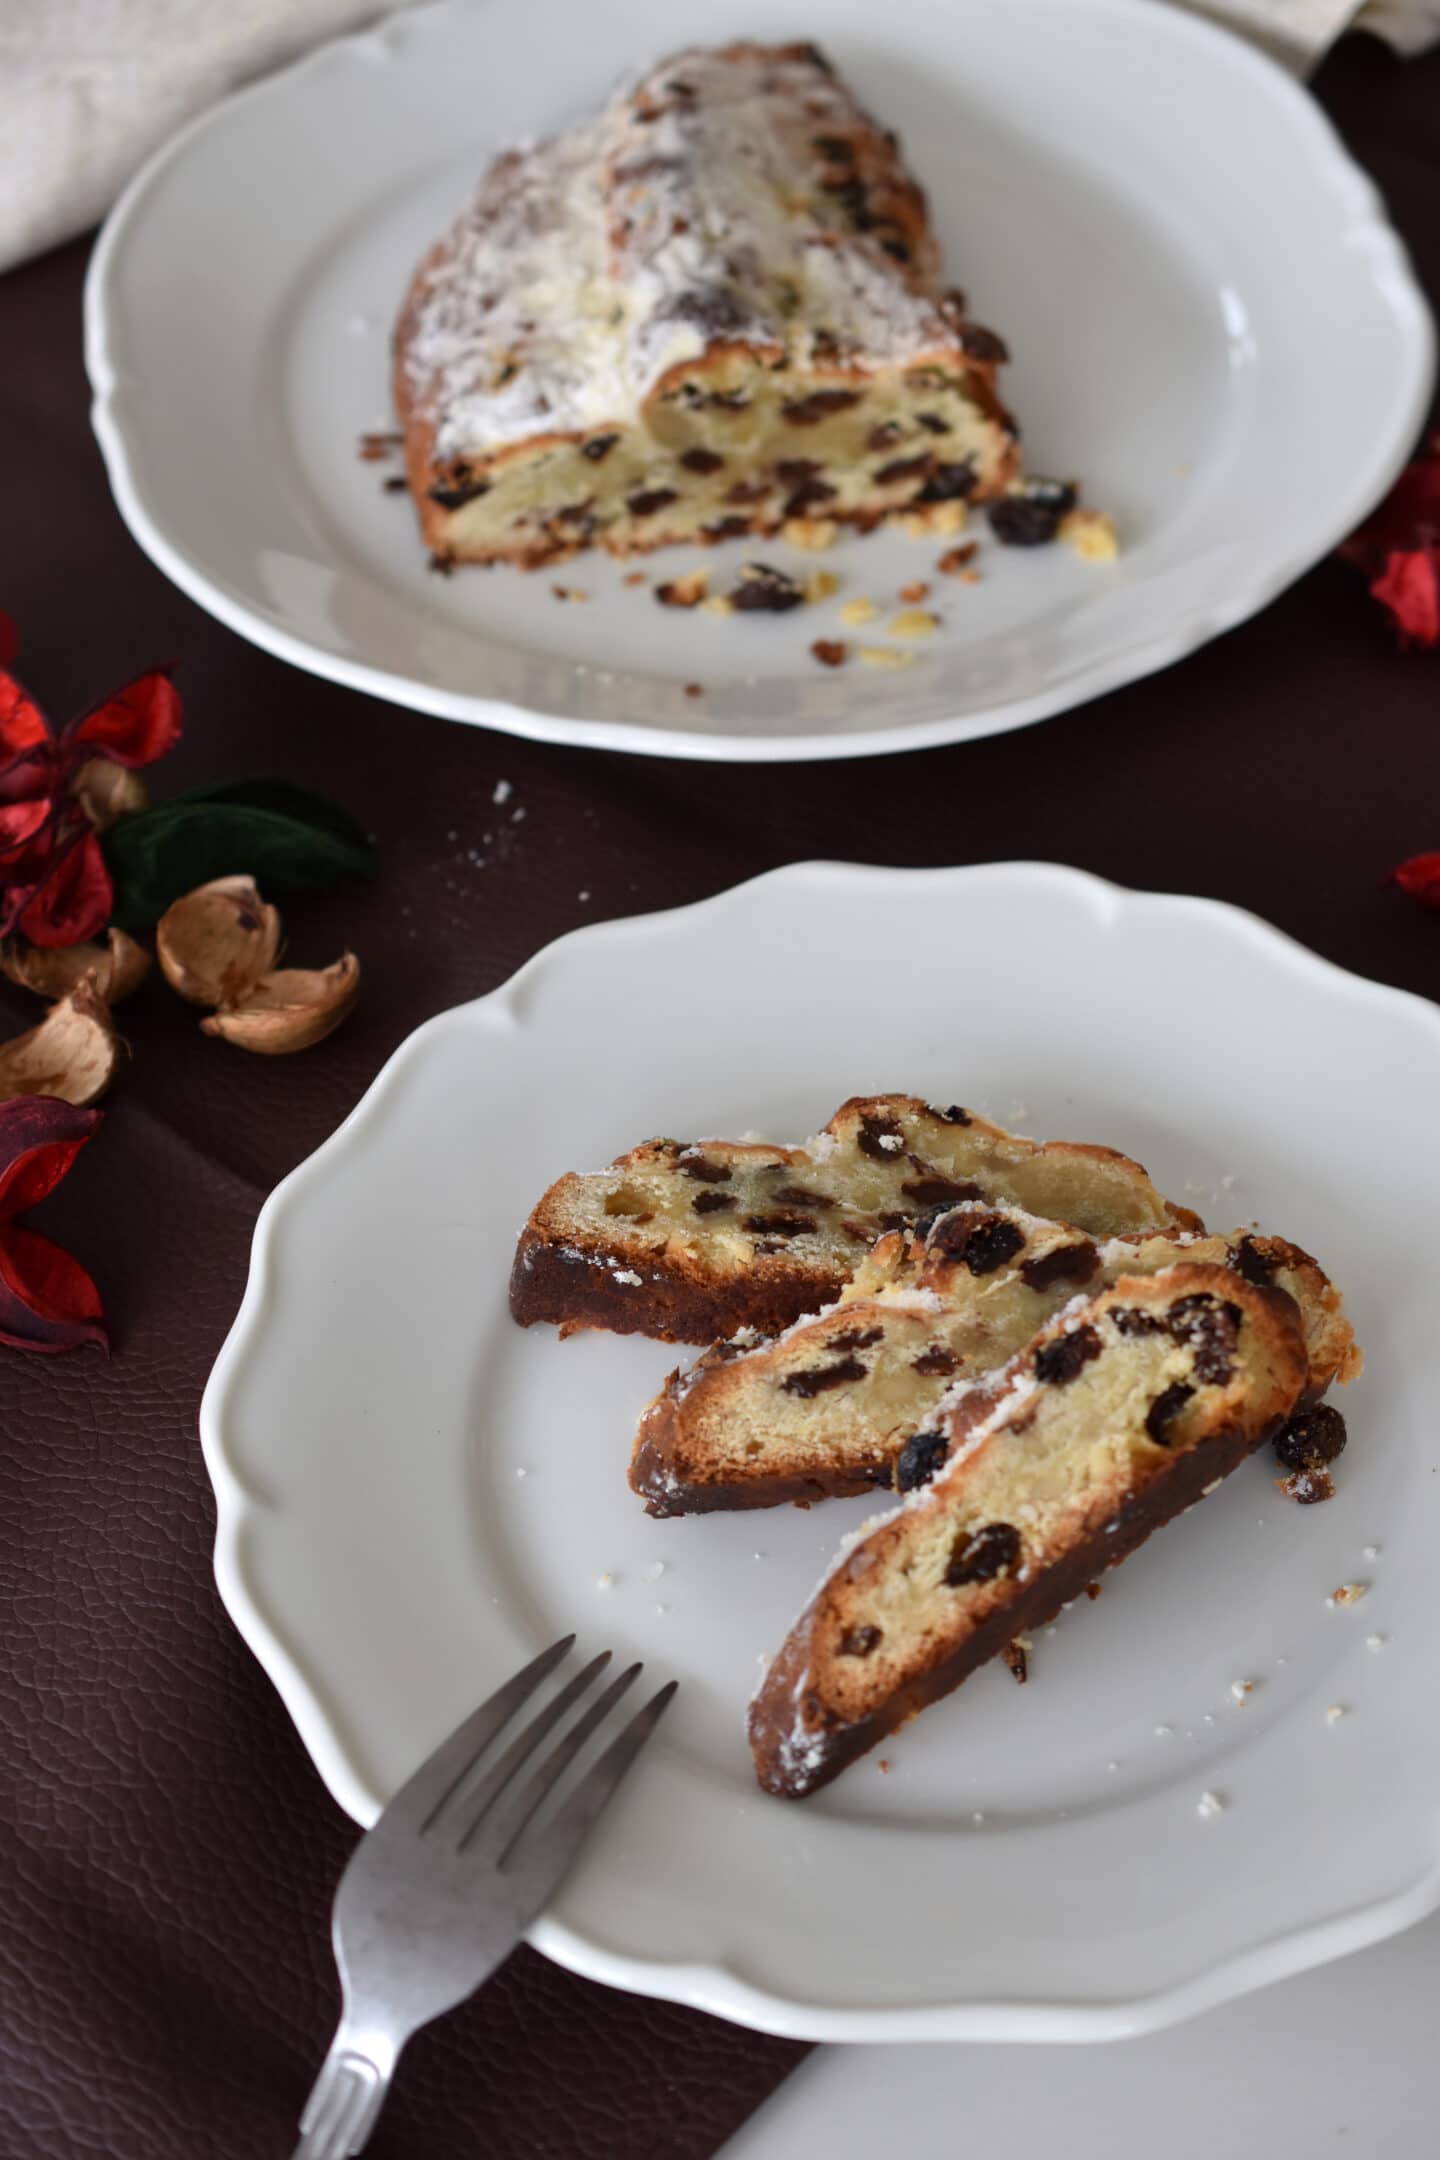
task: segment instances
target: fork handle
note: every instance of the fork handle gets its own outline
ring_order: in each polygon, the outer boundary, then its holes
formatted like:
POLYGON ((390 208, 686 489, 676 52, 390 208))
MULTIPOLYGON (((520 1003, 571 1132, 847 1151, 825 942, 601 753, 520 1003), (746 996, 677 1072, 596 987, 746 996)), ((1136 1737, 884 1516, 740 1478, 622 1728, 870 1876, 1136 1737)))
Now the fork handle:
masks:
POLYGON ((293 2160, 345 2160, 361 2151, 370 2136, 387 2093, 399 2051, 392 2037, 373 2028, 361 2030, 343 2018, 301 2117, 301 2140, 293 2160))

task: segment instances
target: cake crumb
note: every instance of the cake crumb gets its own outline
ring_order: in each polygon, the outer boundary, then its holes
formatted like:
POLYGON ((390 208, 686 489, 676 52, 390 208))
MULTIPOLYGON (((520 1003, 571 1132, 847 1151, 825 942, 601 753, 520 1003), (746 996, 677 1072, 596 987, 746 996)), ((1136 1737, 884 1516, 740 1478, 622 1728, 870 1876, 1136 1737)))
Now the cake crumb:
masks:
POLYGON ((1233 1680, 1229 1689, 1230 1696, 1239 1704, 1245 1704, 1259 1683, 1253 1678, 1233 1680))
POLYGON ((877 604, 867 597, 857 596, 843 604, 839 611, 840 620, 849 628, 858 628, 874 619, 878 612, 877 604))
POLYGON ((1363 1557, 1368 1561, 1374 1562, 1380 1555, 1381 1549, 1379 1545, 1371 1543, 1366 1545, 1363 1549, 1363 1557))
POLYGON ((1154 1737, 1174 1737, 1174 1727, 1167 1723, 1157 1723, 1153 1728, 1154 1737))
POLYGON ((887 625, 888 635, 910 638, 929 637, 940 628, 939 618, 929 611, 917 608, 909 608, 894 616, 887 625))
POLYGON ((644 585, 648 580, 647 573, 641 570, 634 570, 625 574, 622 581, 626 586, 633 587, 644 585))
POLYGON ((832 597, 839 588, 840 580, 834 573, 817 569, 808 575, 804 583, 805 600, 812 604, 817 604, 832 597))
POLYGON ((597 1577, 596 1588, 602 1591, 609 1591, 614 1585, 615 1577, 612 1571, 606 1570, 597 1577))
POLYGON ((393 493, 408 492, 408 481, 404 475, 391 475, 386 477, 382 484, 383 491, 393 493))
POLYGON ((684 685, 684 695, 691 698, 698 698, 704 695, 704 686, 698 682, 689 682, 684 685))
POLYGON ((798 548, 807 551, 824 551, 833 546, 839 529, 833 520, 797 517, 785 520, 780 529, 781 539, 798 548))
POLYGON ((913 652, 901 649, 874 647, 860 647, 858 656, 862 664, 881 669, 902 669, 912 665, 915 657, 913 652))
POLYGON ((956 498, 929 506, 923 510, 911 511, 899 519, 900 530, 909 537, 928 538, 933 536, 952 537, 964 531, 969 520, 965 503, 956 498))
POLYGON ((1028 1642, 1016 1637, 1006 1644, 1000 1652, 1001 1659, 1017 1683, 1024 1685, 1028 1679, 1028 1642))
POLYGON ((1351 1582, 1339 1586, 1326 1600, 1327 1608, 1343 1608, 1355 1605, 1362 1601, 1368 1592, 1369 1584, 1351 1582))
POLYGON ((830 668, 837 668, 846 664, 849 648, 845 641, 820 639, 813 642, 810 648, 812 656, 821 664, 830 668))
POLYGON ((496 805, 502 805, 509 800, 513 792, 513 784, 507 779, 501 778, 496 781, 492 795, 492 802, 496 805))
POLYGON ((1326 1707, 1324 1714, 1326 1723, 1332 1727, 1348 1714, 1347 1706, 1337 1703, 1332 1703, 1326 1707))
POLYGON ((685 609, 697 607, 706 597, 709 573, 703 569, 692 573, 662 582, 654 588, 654 597, 658 604, 668 607, 685 609))
POLYGON ((1106 513, 1078 508, 1071 511, 1059 522, 1058 535, 1081 559, 1091 561, 1114 561, 1120 553, 1114 520, 1106 513))
POLYGON ((588 590, 552 582, 551 589, 552 595, 560 602, 587 603, 590 597, 588 590))
POLYGON ((948 550, 936 561, 936 571, 946 575, 959 575, 973 561, 979 550, 979 542, 969 541, 948 550))
POLYGON ((1210 1819, 1222 1812, 1228 1804, 1225 1797, 1212 1790, 1206 1790, 1201 1795, 1197 1803, 1196 1813, 1203 1819, 1210 1819))
POLYGON ((362 461, 369 462, 381 461, 390 457, 403 444, 403 437, 399 432, 385 431, 366 431, 359 436, 357 455, 362 461))
POLYGON ((906 605, 914 606, 924 601, 930 594, 930 585, 925 580, 914 580, 898 589, 897 598, 906 605))
POLYGON ((1388 1639, 1385 1634, 1377 1632, 1366 1636, 1366 1647, 1373 1652, 1381 1649, 1386 1643, 1388 1639))
POLYGON ((888 1774, 890 1767, 890 1763, 888 1758, 878 1758, 877 1763, 878 1770, 883 1774, 888 1774))
POLYGON ((1201 1488, 1201 1496, 1206 1497, 1218 1490, 1223 1480, 1217 1477, 1201 1488))
POLYGON ((713 594, 703 599, 700 604, 700 611, 713 616, 728 616, 735 612, 734 602, 727 594, 713 594))
POLYGON ((1102 1593, 1103 1585, 1098 1581, 1091 1581, 1086 1584, 1086 1597, 1092 1601, 1098 1599, 1102 1593))
POLYGON ((960 581, 968 585, 975 585, 981 582, 981 574, 973 569, 965 569, 960 572, 960 581))

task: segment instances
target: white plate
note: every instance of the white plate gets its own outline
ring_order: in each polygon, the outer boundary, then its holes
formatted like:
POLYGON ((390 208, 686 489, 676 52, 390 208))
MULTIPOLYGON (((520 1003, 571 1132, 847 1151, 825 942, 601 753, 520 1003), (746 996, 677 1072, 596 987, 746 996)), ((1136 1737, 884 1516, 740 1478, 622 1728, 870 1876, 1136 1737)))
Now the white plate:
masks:
MULTIPOLYGON (((659 21, 651 0, 606 0, 602 38, 590 0, 452 0, 326 49, 210 113, 149 165, 113 213, 96 253, 87 294, 87 341, 97 429, 123 516, 162 570, 229 626, 299 666, 419 709, 546 739, 715 759, 838 757, 971 738, 1040 719, 1170 662, 1256 610, 1334 545, 1383 492, 1418 433, 1433 377, 1430 321, 1376 197, 1303 90, 1241 41, 1154 0, 837 0, 810 0, 802 21, 903 138, 932 195, 952 271, 1017 354, 1007 379, 1035 472, 1083 473, 1089 499, 1117 514, 1126 552, 1115 567, 985 545, 978 587, 941 579, 944 628, 905 674, 820 669, 807 647, 839 629, 833 606, 740 621, 665 612, 612 561, 584 557, 560 575, 592 593, 589 605, 558 605, 549 578, 508 570, 428 575, 409 504, 355 455, 359 431, 387 424, 388 329, 414 262, 449 221, 498 145, 581 113, 665 42, 754 33, 754 0, 709 0, 702 24, 659 21)), ((855 592, 885 600, 932 565, 940 547, 890 535, 846 541, 825 559, 855 592)), ((809 569, 815 560, 766 543, 765 557, 809 569)), ((728 571, 748 550, 738 542, 708 554, 728 571)), ((674 549, 659 559, 678 571, 701 556, 674 549)))
POLYGON ((1440 1213, 1440 1017, 1427 1003, 1338 972, 1244 914, 1209 902, 1131 894, 1066 869, 1017 864, 918 873, 815 864, 777 872, 697 907, 580 930, 548 948, 497 993, 432 1021, 403 1047, 345 1126, 266 1205, 244 1306, 205 1397, 202 1432, 219 1499, 218 1577, 229 1609, 277 1683, 331 1791, 359 1820, 496 1679, 568 1628, 683 1682, 659 1741, 533 1938, 545 1952, 588 1974, 777 2030, 826 2038, 1093 2037, 1150 2027, 1395 1930, 1440 1901, 1440 1736, 1431 1710, 1440 1628, 1432 1581, 1440 1534, 1440 1338, 1418 1245, 1440 1213), (759 1672, 862 1502, 655 1523, 624 1482, 634 1417, 677 1357, 663 1344, 515 1328, 504 1292, 516 1228, 546 1181, 654 1132, 804 1134, 851 1092, 895 1087, 975 1102, 1034 1131, 1117 1142, 1221 1227, 1256 1217, 1321 1254, 1343 1282, 1370 1364, 1345 1401, 1353 1435, 1332 1504, 1302 1510, 1276 1493, 1272 1460, 1256 1459, 1041 1639, 1023 1692, 997 1664, 908 1728, 809 1803, 778 1803, 754 1787, 742 1713, 759 1672), (1355 1579, 1373 1586, 1355 1609, 1328 1609, 1327 1594, 1355 1579), (1196 1813, 1207 1789, 1228 1802, 1213 1820, 1196 1813))

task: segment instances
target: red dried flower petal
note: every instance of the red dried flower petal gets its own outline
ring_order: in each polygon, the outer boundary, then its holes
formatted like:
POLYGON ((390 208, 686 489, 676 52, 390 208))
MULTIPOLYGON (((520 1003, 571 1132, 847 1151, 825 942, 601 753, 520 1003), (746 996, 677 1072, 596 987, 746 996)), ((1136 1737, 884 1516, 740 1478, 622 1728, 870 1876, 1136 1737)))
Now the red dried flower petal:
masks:
POLYGON ((0 866, 0 878, 14 877, 19 864, 8 859, 20 855, 48 823, 53 813, 53 806, 48 796, 29 800, 0 805, 0 866))
POLYGON ((91 1344, 109 1348, 98 1289, 86 1270, 66 1250, 36 1232, 10 1225, 0 1231, 0 1344, 52 1354, 91 1344))
POLYGON ((50 729, 43 713, 16 677, 0 666, 0 763, 7 764, 20 753, 51 743, 50 729))
POLYGON ((98 1109, 82 1109, 50 1097, 23 1096, 0 1102, 0 1225, 39 1204, 65 1178, 78 1153, 104 1120, 98 1109))
POLYGON ((35 945, 48 948, 69 946, 92 938, 109 921, 114 899, 112 882, 96 835, 88 829, 63 848, 52 871, 34 891, 17 919, 19 930, 35 945))
POLYGON ((1419 853, 1400 863, 1391 874, 1393 881, 1411 897, 1428 907, 1440 910, 1440 852, 1419 853))
POLYGON ((1382 573, 1371 581, 1370 592, 1388 610, 1403 644, 1430 647, 1440 642, 1440 546, 1390 553, 1382 573))
POLYGON ((67 747, 105 756, 129 769, 150 764, 174 747, 181 733, 181 702, 165 667, 144 674, 65 727, 62 739, 67 747))
POLYGON ((1440 433, 1430 439, 1419 457, 1405 469, 1379 508, 1341 545, 1340 554, 1373 577, 1383 572, 1387 557, 1399 551, 1440 547, 1440 433))
POLYGON ((13 621, 4 611, 0 609, 0 667, 7 667, 16 656, 19 648, 19 638, 17 629, 13 621))

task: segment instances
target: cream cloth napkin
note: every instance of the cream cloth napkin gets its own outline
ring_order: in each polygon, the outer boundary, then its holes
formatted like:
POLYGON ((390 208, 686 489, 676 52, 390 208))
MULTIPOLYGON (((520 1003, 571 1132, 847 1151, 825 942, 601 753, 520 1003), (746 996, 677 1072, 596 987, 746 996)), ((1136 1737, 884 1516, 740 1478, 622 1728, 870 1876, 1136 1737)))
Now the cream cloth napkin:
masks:
MULTIPOLYGON (((387 10, 368 0, 0 0, 0 80, 6 88, 6 117, 0 133, 0 270, 97 222, 150 152, 187 120, 230 90, 290 60, 314 44, 416 0, 391 0, 387 10)), ((1440 39, 1440 0, 1247 0, 1187 0, 1261 42, 1298 72, 1305 72, 1344 29, 1357 20, 1408 52, 1440 39)))

